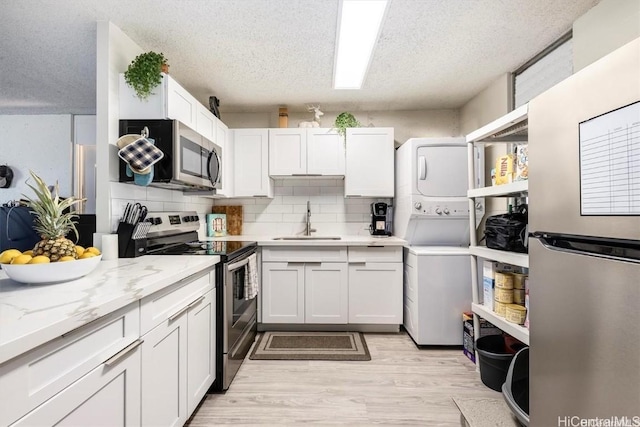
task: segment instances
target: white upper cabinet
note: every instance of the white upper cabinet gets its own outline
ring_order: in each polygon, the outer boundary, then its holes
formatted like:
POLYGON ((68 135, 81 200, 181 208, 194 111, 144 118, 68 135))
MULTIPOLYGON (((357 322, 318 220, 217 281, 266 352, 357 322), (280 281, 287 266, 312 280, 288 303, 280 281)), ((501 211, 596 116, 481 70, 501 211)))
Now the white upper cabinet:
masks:
POLYGON ((216 118, 216 132, 214 141, 222 150, 222 174, 221 187, 216 190, 216 195, 222 197, 234 197, 234 146, 233 141, 231 141, 230 131, 226 125, 216 118))
POLYGON ((273 197, 274 185, 273 179, 269 178, 269 150, 268 129, 237 129, 232 131, 233 135, 234 154, 233 159, 234 193, 234 197, 273 197))
POLYGON ((211 141, 213 141, 219 144, 216 140, 216 129, 218 120, 206 107, 199 103, 197 103, 196 108, 196 126, 195 128, 198 133, 206 138, 211 141))
POLYGON ((345 156, 344 145, 340 136, 335 130, 324 128, 303 129, 297 128, 285 128, 281 129, 269 129, 269 167, 271 176, 297 176, 301 175, 312 176, 324 175, 337 176, 344 175, 345 165, 345 156))
POLYGON ((307 173, 310 175, 330 175, 343 176, 345 173, 345 147, 343 138, 338 133, 335 129, 314 128, 312 129, 307 129, 307 173))
POLYGON ((394 197, 394 128, 347 128, 346 133, 346 160, 345 183, 345 197, 381 197, 390 198, 394 197))
POLYGON ((271 176, 302 175, 306 175, 307 171, 307 138, 306 129, 295 129, 284 128, 280 129, 269 129, 269 171, 271 176))
POLYGON ((133 89, 127 85, 124 78, 124 74, 120 74, 120 81, 119 106, 121 119, 169 119, 178 120, 193 129, 197 129, 197 108, 200 103, 176 81, 168 75, 163 74, 161 84, 153 89, 152 93, 146 100, 140 100, 133 89))

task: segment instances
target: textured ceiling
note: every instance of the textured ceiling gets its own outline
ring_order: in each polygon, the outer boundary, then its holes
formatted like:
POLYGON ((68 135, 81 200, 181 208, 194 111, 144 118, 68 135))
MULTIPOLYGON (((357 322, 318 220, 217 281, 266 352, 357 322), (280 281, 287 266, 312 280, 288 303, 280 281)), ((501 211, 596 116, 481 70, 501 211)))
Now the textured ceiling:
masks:
POLYGON ((41 113, 95 113, 96 20, 110 20, 145 50, 162 51, 169 60, 172 75, 204 104, 212 94, 221 99, 221 111, 232 112, 272 111, 275 106, 288 105, 291 110, 302 110, 307 103, 319 103, 325 111, 389 110, 458 108, 502 74, 515 69, 571 28, 572 22, 600 0, 391 0, 380 38, 362 90, 332 90, 332 80, 338 5, 337 0, 0 0, 0 114, 41 113))

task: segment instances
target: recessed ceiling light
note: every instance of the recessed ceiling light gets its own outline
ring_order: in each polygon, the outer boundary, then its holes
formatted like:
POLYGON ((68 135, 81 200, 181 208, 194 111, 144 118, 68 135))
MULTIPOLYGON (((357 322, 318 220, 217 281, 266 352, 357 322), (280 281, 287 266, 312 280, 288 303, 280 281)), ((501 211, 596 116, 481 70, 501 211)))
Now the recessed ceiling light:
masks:
POLYGON ((338 24, 338 36, 334 69, 334 89, 361 89, 380 30, 382 22, 387 10, 388 0, 341 0, 338 24))

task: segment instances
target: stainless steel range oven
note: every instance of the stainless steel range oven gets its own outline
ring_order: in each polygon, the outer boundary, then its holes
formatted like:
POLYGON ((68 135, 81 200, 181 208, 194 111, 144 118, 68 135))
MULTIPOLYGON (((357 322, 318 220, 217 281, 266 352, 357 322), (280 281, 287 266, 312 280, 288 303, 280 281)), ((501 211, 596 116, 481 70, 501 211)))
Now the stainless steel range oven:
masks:
POLYGON ((248 294, 246 290, 248 267, 257 251, 257 242, 241 241, 199 241, 197 233, 200 223, 196 212, 151 212, 146 219, 153 224, 148 234, 147 253, 157 255, 219 255, 221 260, 216 266, 215 274, 216 282, 216 379, 209 391, 211 392, 227 390, 253 343, 257 332, 257 296, 248 294))

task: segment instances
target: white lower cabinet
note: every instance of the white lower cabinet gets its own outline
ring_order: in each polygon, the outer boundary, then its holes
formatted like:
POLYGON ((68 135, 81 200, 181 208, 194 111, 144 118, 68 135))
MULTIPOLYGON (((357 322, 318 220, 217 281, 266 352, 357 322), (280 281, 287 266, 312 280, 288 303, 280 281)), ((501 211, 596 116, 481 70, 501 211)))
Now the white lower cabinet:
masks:
POLYGON ((262 323, 267 324, 403 324, 402 248, 387 246, 357 247, 292 247, 263 248, 262 257, 262 323))
MULTIPOLYGON (((206 288, 193 294, 183 303, 168 313, 164 321, 143 336, 142 355, 142 426, 181 426, 186 422, 215 379, 215 305, 214 292, 208 284, 208 275, 172 291, 178 293, 189 286, 202 285, 206 288)), ((146 303, 148 304, 170 298, 170 294, 146 303)), ((143 315, 145 305, 143 300, 143 315)))
POLYGON ((182 316, 175 320, 159 326, 143 336, 142 357, 142 426, 182 426, 188 418, 187 413, 187 396, 186 392, 187 374, 187 320, 186 316, 182 316))
POLYGON ((106 427, 127 426, 140 426, 140 381, 141 353, 137 341, 135 347, 125 350, 127 354, 117 355, 118 360, 107 361, 93 370, 35 409, 12 425, 29 427, 49 425, 64 426, 102 426, 106 427))
POLYGON ((349 247, 348 259, 349 263, 349 323, 360 324, 403 324, 403 273, 402 248, 397 246, 368 246, 366 247, 349 247))
POLYGON ((304 286, 305 314, 304 319, 306 323, 335 324, 346 324, 348 319, 348 284, 347 263, 328 263, 305 264, 304 286))
MULTIPOLYGON (((139 354, 140 322, 139 303, 133 303, 40 346, 31 351, 0 365, 0 426, 6 426, 18 421, 23 425, 52 425, 69 417, 78 421, 77 425, 100 425, 101 421, 90 416, 83 418, 94 402, 101 402, 109 396, 115 396, 124 391, 139 391, 131 396, 125 394, 114 400, 114 414, 120 414, 118 425, 127 420, 138 420, 131 425, 139 424, 140 398, 139 354)), ((110 420, 111 413, 104 416, 110 420)))
POLYGON ((362 263, 362 264, 349 264, 349 323, 370 324, 403 324, 402 263, 362 263))
POLYGON ((262 323, 289 323, 296 324, 305 322, 304 307, 305 302, 304 295, 304 263, 274 262, 264 262, 262 269, 263 278, 262 283, 262 323))
POLYGON ((348 311, 347 263, 329 262, 308 263, 298 262, 265 262, 263 266, 263 282, 262 323, 299 323, 343 324, 347 323, 348 311))

